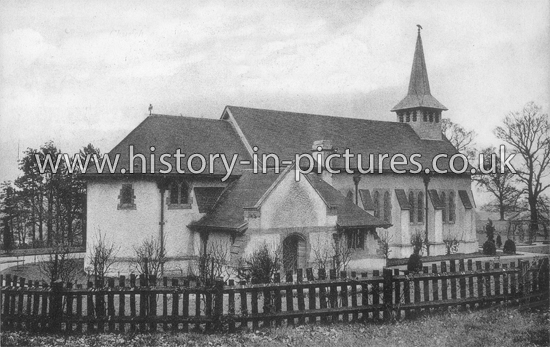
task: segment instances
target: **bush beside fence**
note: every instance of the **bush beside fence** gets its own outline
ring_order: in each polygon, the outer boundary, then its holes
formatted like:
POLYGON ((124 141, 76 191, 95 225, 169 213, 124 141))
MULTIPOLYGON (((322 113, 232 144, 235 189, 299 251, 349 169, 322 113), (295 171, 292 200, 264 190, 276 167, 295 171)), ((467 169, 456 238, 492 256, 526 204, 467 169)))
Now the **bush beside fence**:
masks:
POLYGON ((50 286, 8 275, 1 279, 2 329, 63 332, 189 331, 228 331, 245 327, 257 329, 261 327, 322 322, 381 320, 409 318, 440 308, 477 309, 491 307, 495 305, 521 305, 525 306, 548 305, 548 257, 535 262, 519 261, 518 266, 513 262, 509 264, 455 261, 441 262, 440 266, 424 267, 420 274, 387 269, 369 274, 319 270, 315 278, 313 269, 299 270, 295 273, 289 272, 283 278, 277 273, 270 284, 235 284, 230 280, 226 286, 221 280, 210 286, 184 280, 149 277, 131 275, 128 280, 122 275, 117 281, 109 279, 106 286, 99 282, 93 284, 89 282, 86 287, 58 282, 50 286))

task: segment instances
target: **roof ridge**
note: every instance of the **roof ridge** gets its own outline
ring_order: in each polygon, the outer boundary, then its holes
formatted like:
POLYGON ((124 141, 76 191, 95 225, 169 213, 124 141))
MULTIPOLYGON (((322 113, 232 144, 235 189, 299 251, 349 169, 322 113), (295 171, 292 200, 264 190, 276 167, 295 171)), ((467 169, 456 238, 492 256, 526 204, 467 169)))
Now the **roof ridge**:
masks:
POLYGON ((306 116, 314 116, 330 118, 341 119, 351 120, 364 121, 382 123, 388 123, 397 125, 402 126, 409 126, 405 123, 401 123, 393 121, 378 120, 366 118, 362 118, 348 117, 340 116, 326 115, 310 113, 299 112, 289 111, 285 111, 269 109, 254 108, 250 107, 236 106, 227 105, 226 107, 240 108, 243 109, 263 111, 276 112, 283 113, 287 113, 306 116))
POLYGON ((190 120, 200 120, 215 121, 219 121, 219 119, 215 118, 206 118, 190 116, 178 115, 157 114, 156 114, 151 114, 145 119, 156 117, 160 118, 163 117, 178 118, 182 118, 190 120))

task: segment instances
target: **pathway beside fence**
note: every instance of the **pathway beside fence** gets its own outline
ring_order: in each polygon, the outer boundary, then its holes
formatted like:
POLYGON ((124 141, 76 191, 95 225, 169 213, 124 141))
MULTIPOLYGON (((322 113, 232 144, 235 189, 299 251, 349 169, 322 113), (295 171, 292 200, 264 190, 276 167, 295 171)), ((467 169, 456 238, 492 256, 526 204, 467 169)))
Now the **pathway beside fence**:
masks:
POLYGON ((108 280, 106 286, 101 283, 88 283, 86 287, 58 282, 50 286, 7 275, 1 278, 2 329, 10 330, 85 332, 166 331, 228 331, 245 327, 254 328, 322 322, 381 320, 391 320, 397 318, 409 318, 438 309, 456 308, 473 310, 498 305, 518 305, 529 306, 548 305, 549 274, 548 257, 533 262, 523 261, 507 264, 457 261, 443 262, 424 268, 422 273, 411 273, 388 269, 365 274, 318 270, 315 277, 313 269, 299 270, 295 273, 275 274, 271 284, 234 284, 232 280, 226 285, 220 280, 208 287, 194 282, 132 276, 108 280))

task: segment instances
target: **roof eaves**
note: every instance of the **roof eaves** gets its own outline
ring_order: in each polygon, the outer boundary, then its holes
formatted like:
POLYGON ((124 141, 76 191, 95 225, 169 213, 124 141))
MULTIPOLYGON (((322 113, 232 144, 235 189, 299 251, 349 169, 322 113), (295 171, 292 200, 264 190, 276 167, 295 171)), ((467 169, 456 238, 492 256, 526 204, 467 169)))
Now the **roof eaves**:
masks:
POLYGON ((328 208, 337 208, 339 205, 330 204, 324 197, 321 193, 316 187, 316 186, 312 181, 312 179, 308 176, 310 175, 303 175, 308 181, 313 189, 315 190, 318 195, 322 200, 328 208))

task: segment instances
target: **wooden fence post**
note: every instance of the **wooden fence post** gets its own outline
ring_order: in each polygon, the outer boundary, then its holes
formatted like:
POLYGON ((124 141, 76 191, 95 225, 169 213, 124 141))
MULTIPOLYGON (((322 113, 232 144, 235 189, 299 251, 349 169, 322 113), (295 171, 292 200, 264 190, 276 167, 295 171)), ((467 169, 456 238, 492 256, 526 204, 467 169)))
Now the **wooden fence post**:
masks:
POLYGON ((50 332, 61 332, 61 323, 63 311, 63 305, 62 307, 63 299, 63 283, 61 280, 57 280, 54 282, 52 282, 50 302, 50 309, 49 307, 50 315, 50 332))
POLYGON ((393 277, 393 273, 391 269, 384 268, 383 273, 384 280, 383 289, 383 295, 384 313, 383 315, 385 320, 387 321, 391 319, 393 309, 392 298, 393 289, 392 287, 393 277))
POLYGON ((214 308, 213 312, 214 324, 214 328, 217 332, 222 330, 223 304, 223 294, 224 296, 223 289, 224 283, 223 279, 218 277, 215 281, 214 294, 214 308))
MULTIPOLYGON (((525 296, 530 293, 528 293, 528 271, 529 263, 528 261, 520 260, 519 262, 518 260, 520 272, 519 275, 519 291, 523 297, 524 296, 525 296)), ((522 301, 524 300, 520 299, 522 303, 522 301)))

